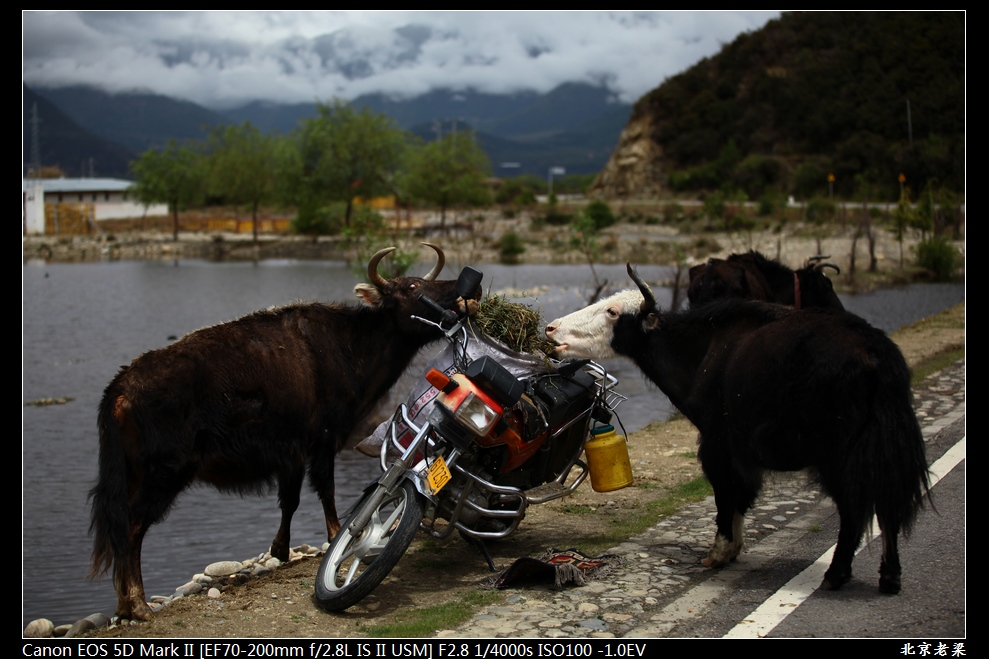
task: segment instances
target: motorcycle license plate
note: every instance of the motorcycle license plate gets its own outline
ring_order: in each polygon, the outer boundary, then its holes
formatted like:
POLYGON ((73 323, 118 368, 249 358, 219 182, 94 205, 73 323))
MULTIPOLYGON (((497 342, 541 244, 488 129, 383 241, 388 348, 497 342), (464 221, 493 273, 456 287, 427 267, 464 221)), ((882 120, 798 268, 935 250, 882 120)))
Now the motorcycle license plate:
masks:
POLYGON ((441 456, 437 456, 430 466, 427 475, 427 480, 431 488, 434 495, 440 491, 447 483, 451 477, 451 473, 444 460, 441 456))

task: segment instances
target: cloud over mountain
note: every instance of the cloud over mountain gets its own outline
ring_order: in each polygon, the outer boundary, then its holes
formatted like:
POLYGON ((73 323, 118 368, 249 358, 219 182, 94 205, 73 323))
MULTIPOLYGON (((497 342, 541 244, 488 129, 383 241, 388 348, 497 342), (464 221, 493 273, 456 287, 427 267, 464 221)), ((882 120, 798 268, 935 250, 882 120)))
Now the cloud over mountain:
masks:
POLYGON ((468 89, 490 93, 509 93, 524 90, 546 92, 565 82, 588 82, 605 85, 623 101, 632 102, 670 76, 711 55, 742 32, 759 29, 779 12, 727 12, 477 11, 441 12, 407 11, 207 11, 61 12, 23 11, 23 74, 25 83, 39 88, 83 84, 114 92, 141 89, 188 100, 219 110, 257 100, 290 103, 381 93, 409 98, 437 88, 468 89))

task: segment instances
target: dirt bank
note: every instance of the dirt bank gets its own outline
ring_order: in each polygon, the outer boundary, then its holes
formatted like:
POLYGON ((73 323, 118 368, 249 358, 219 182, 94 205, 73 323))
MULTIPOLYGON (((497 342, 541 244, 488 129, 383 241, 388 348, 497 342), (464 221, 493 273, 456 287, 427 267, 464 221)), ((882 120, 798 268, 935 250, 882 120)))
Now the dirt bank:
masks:
MULTIPOLYGON (((602 263, 692 264, 714 256, 755 249, 791 267, 799 267, 810 255, 825 254, 842 269, 841 275, 831 277, 841 292, 869 289, 913 280, 925 276, 912 265, 919 235, 909 235, 900 243, 892 233, 878 226, 872 227, 872 241, 856 235, 857 227, 851 223, 834 225, 825 232, 820 227, 793 220, 761 230, 727 233, 706 230, 695 221, 668 225, 643 220, 620 222, 602 231, 593 241, 594 262, 602 263)), ((180 232, 176 242, 169 231, 107 231, 98 236, 35 236, 23 238, 23 260, 74 262, 109 260, 166 259, 250 260, 280 258, 351 260, 357 258, 359 246, 339 236, 311 237, 263 234, 255 245, 250 234, 214 231, 180 232)), ((394 231, 390 243, 412 250, 420 240, 429 240, 442 246, 452 266, 501 262, 500 239, 509 234, 517 235, 524 250, 514 257, 521 263, 587 263, 587 255, 575 242, 571 226, 547 224, 524 212, 508 217, 498 211, 451 217, 443 228, 432 215, 417 219, 414 228, 394 231)), ((964 274, 965 241, 955 242, 962 264, 959 276, 964 274)))

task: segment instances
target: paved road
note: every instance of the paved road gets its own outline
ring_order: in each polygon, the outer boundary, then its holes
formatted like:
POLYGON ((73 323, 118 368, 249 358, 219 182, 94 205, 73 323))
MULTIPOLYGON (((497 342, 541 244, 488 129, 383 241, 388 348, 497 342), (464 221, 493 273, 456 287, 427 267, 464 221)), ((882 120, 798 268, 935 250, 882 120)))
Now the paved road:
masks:
POLYGON ((946 454, 948 464, 933 491, 937 513, 928 507, 920 516, 911 537, 901 543, 904 591, 894 597, 880 595, 877 586, 881 548, 876 541, 865 544, 855 560, 853 581, 836 593, 817 591, 838 533, 835 507, 799 474, 778 474, 767 480, 763 493, 747 521, 744 552, 735 563, 721 570, 708 570, 699 565, 714 538, 714 498, 686 506, 675 515, 611 550, 626 561, 615 572, 580 587, 561 590, 530 588, 514 592, 505 604, 489 608, 458 628, 439 632, 438 637, 483 638, 746 638, 901 638, 922 644, 966 637, 965 571, 965 363, 961 361, 932 376, 914 392, 916 407, 932 462, 946 454))

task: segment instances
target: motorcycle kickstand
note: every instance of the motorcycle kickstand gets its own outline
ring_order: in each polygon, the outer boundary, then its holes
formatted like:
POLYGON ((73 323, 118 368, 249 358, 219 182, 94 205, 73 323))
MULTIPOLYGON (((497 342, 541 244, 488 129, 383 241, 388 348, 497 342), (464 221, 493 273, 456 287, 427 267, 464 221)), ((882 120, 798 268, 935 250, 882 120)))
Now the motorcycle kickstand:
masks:
POLYGON ((489 567, 490 571, 494 572, 497 571, 490 553, 482 539, 476 538, 472 538, 465 534, 461 533, 462 538, 469 544, 474 545, 481 553, 485 559, 489 567))

